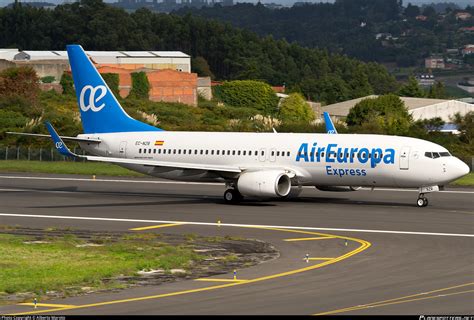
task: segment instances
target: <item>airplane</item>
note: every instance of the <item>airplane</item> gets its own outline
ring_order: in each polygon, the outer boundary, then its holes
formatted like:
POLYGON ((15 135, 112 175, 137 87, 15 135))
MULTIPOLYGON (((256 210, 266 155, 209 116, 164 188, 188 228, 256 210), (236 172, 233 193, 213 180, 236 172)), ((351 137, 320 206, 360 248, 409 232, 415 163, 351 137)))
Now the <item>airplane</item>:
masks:
POLYGON ((328 112, 323 112, 323 114, 326 130, 328 135, 329 134, 338 134, 338 133, 332 121, 328 112))
MULTIPOLYGON (((431 142, 409 137, 368 134, 322 134, 282 133, 204 132, 178 132, 166 131, 131 118, 123 109, 80 45, 68 45, 67 49, 84 133, 73 137, 60 136, 48 121, 46 126, 57 150, 63 155, 93 161, 113 163, 144 174, 172 180, 225 183, 224 202, 231 204, 239 203, 244 197, 263 198, 286 198, 295 191, 299 192, 303 186, 312 186, 324 191, 354 191, 361 187, 371 187, 418 188, 417 207, 424 207, 428 205, 427 193, 439 191, 440 187, 469 173, 469 167, 443 147, 431 142), (71 152, 63 141, 76 141, 89 155, 78 155, 71 152)), ((337 133, 333 125, 328 131, 337 133)))

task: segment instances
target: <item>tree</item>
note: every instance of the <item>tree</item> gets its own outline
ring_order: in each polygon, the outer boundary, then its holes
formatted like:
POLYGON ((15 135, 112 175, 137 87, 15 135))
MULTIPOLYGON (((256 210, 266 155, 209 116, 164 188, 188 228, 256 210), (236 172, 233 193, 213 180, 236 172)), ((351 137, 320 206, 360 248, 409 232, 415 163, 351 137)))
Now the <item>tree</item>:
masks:
POLYGON ((280 104, 279 111, 279 118, 284 121, 293 122, 308 122, 314 120, 314 113, 309 105, 299 93, 291 93, 287 98, 283 98, 280 104))
POLYGON ((199 56, 193 59, 191 64, 192 66, 192 71, 198 74, 199 76, 204 77, 209 77, 214 80, 214 74, 213 74, 207 61, 204 57, 200 56, 199 56))
POLYGON ((411 76, 406 84, 401 87, 399 91, 399 95, 401 96, 412 97, 422 97, 426 96, 424 91, 419 85, 417 81, 414 77, 411 76))
POLYGON ((453 119, 455 124, 458 125, 458 128, 461 133, 461 135, 460 139, 464 142, 468 144, 474 149, 474 112, 472 111, 468 112, 465 116, 461 116, 459 113, 455 114, 454 119, 453 119))
POLYGON ((132 88, 129 95, 130 98, 147 99, 149 98, 149 94, 150 86, 147 75, 145 72, 135 72, 131 74, 132 80, 132 88))
POLYGON ((7 96, 20 96, 32 102, 36 101, 39 90, 39 80, 37 76, 35 71, 30 67, 14 67, 3 70, 0 74, 0 95, 7 96))
POLYGON ((60 82, 61 87, 62 85, 63 92, 61 92, 65 95, 73 95, 75 94, 75 90, 73 84, 73 80, 71 74, 64 72, 61 77, 60 82))
POLYGON ((237 80, 233 81, 227 81, 222 84, 218 92, 218 98, 222 100, 226 104, 236 107, 248 107, 257 109, 267 115, 272 114, 276 111, 278 100, 278 98, 270 85, 260 81, 248 80, 237 80))
POLYGON ((404 13, 407 17, 414 18, 419 15, 420 15, 420 8, 417 6, 410 3, 409 3, 404 12, 404 13))
POLYGON ((405 135, 409 132, 412 121, 412 117, 409 115, 408 111, 403 102, 398 96, 391 94, 372 98, 364 99, 358 103, 350 110, 346 120, 346 122, 352 131, 359 132, 365 132, 398 135, 405 135))
POLYGON ((438 81, 436 81, 434 85, 430 87, 430 89, 428 95, 429 98, 440 99, 445 99, 447 98, 447 94, 446 94, 444 85, 442 82, 438 81))

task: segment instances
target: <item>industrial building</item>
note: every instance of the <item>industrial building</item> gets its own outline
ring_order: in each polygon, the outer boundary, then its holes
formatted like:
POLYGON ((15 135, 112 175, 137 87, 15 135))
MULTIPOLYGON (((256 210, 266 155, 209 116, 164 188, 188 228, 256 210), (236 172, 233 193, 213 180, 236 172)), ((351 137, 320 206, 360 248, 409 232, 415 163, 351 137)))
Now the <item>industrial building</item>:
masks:
MULTIPOLYGON (((121 97, 126 97, 131 89, 131 73, 143 71, 147 73, 150 86, 150 100, 156 101, 179 102, 195 106, 197 105, 198 89, 198 79, 197 74, 191 73, 191 57, 180 51, 86 51, 88 55, 96 66, 100 73, 115 73, 119 75, 119 89, 121 97)), ((64 72, 70 72, 70 67, 66 51, 20 51, 16 49, 0 49, 0 70, 10 67, 31 66, 36 72, 39 78, 53 76, 57 84, 64 72)), ((199 91, 210 92, 210 81, 201 80, 199 91), (209 83, 209 88, 202 87, 202 83, 209 83)))
MULTIPOLYGON (((417 120, 430 119, 439 117, 444 121, 448 123, 451 122, 451 118, 457 113, 464 115, 474 110, 474 105, 462 101, 454 100, 433 99, 406 97, 400 97, 415 121, 417 120)), ((322 107, 322 111, 328 112, 334 119, 341 120, 346 118, 351 108, 355 106, 359 102, 364 99, 377 97, 376 95, 373 95, 329 105, 322 107)))

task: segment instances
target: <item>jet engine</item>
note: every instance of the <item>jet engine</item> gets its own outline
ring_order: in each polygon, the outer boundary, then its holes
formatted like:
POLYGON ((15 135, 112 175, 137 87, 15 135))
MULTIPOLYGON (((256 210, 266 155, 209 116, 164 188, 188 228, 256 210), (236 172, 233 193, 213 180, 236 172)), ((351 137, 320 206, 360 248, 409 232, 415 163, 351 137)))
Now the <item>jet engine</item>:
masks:
POLYGON ((291 187, 291 179, 284 171, 278 170, 268 170, 266 171, 257 171, 245 172, 241 174, 237 182, 237 188, 240 193, 245 196, 268 197, 285 197, 290 193, 291 187))

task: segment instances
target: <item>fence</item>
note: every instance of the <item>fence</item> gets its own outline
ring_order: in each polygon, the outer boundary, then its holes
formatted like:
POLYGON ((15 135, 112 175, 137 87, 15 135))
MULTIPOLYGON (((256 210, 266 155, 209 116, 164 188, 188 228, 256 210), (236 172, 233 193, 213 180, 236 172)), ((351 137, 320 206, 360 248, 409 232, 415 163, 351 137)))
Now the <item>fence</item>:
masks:
MULTIPOLYGON (((80 160, 80 159, 66 157, 62 155, 54 148, 36 148, 32 147, 12 146, 0 146, 0 160, 20 160, 43 161, 85 161, 85 159, 80 160)), ((77 147, 72 150, 75 154, 85 155, 85 151, 77 147)))

